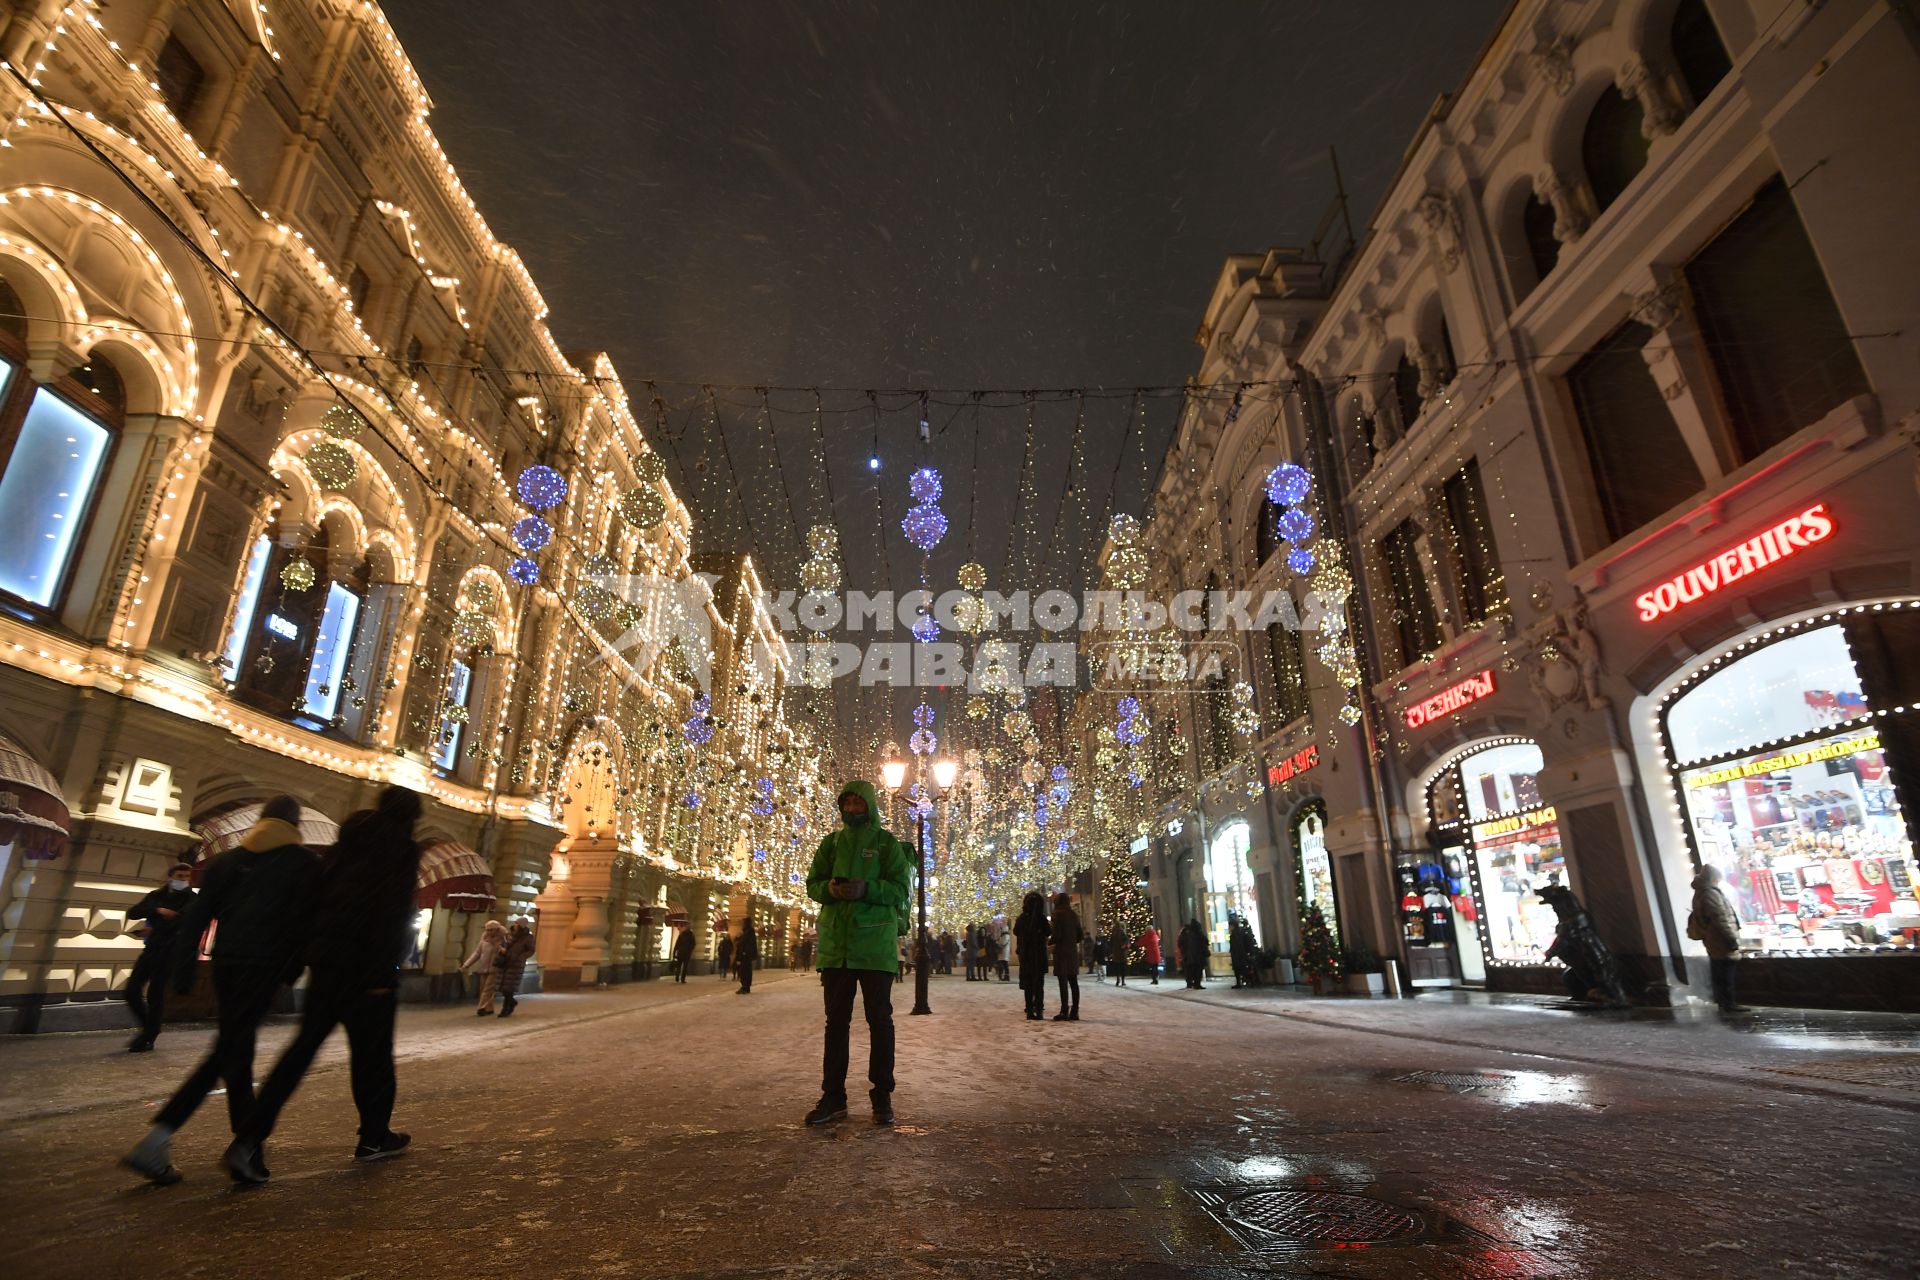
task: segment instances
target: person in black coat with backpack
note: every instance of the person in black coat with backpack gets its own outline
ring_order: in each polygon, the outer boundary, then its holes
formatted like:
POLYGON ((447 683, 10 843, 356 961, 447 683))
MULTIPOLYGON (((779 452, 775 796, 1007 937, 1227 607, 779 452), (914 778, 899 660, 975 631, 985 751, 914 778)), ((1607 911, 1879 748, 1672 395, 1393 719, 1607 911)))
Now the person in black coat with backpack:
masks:
POLYGON ((1013 927, 1015 950, 1018 960, 1019 984, 1024 994, 1027 1020, 1042 1020, 1044 1016, 1044 981, 1051 930, 1047 917, 1045 899, 1038 891, 1031 891, 1025 896, 1021 915, 1013 927))
POLYGON ((129 977, 124 998, 142 1027, 128 1046, 128 1052, 150 1052, 161 1030, 172 948, 182 916, 187 912, 196 894, 191 886, 192 865, 183 861, 172 866, 168 880, 127 910, 127 919, 147 922, 142 952, 129 977))
POLYGON ((740 981, 736 994, 751 994, 754 968, 758 958, 757 937, 752 919, 748 918, 743 922, 739 939, 734 950, 734 958, 740 981))
POLYGON ((190 994, 197 970, 201 940, 211 924, 217 924, 212 951, 213 981, 218 1003, 218 1033, 212 1049, 155 1116, 148 1134, 120 1162, 158 1185, 171 1185, 182 1178, 170 1162, 171 1137, 190 1118, 218 1082, 224 1082, 230 1127, 238 1135, 254 1106, 253 1069, 257 1029, 283 986, 299 976, 299 950, 317 865, 298 828, 302 810, 299 800, 282 794, 267 801, 239 847, 219 854, 207 864, 199 892, 180 921, 168 960, 176 994, 190 994))
POLYGON ((400 964, 411 948, 420 848, 413 831, 423 809, 418 793, 391 785, 380 794, 374 809, 355 813, 343 825, 337 842, 321 864, 313 896, 312 922, 305 954, 310 976, 300 1030, 275 1066, 253 1110, 223 1159, 235 1182, 258 1185, 268 1178, 260 1153, 280 1114, 334 1026, 345 1025, 349 1045, 351 1090, 359 1117, 359 1140, 353 1158, 366 1163, 404 1152, 411 1137, 389 1128, 396 1095, 393 1042, 400 964))

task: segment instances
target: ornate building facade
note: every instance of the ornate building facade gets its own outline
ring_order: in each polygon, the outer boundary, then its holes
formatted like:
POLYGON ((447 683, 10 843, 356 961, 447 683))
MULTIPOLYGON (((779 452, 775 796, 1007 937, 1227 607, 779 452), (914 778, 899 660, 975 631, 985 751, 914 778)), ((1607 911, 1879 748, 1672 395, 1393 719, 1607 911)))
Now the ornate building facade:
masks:
POLYGON ((1196 396, 1167 456, 1145 538, 1171 585, 1314 588, 1330 557, 1347 561, 1354 653, 1320 656, 1325 634, 1240 637, 1262 725, 1253 760, 1206 748, 1223 698, 1206 687, 1182 694, 1196 765, 1166 793, 1145 859, 1164 921, 1232 903, 1283 953, 1295 950, 1300 906, 1320 901, 1343 939, 1397 958, 1411 982, 1559 992, 1564 976, 1544 956, 1557 925, 1538 888, 1570 884, 1637 987, 1657 1000, 1705 988, 1705 954, 1685 935, 1693 874, 1717 866, 1743 920, 1745 991, 1755 1002, 1915 1008, 1920 918, 1912 844, 1920 814, 1920 728, 1910 655, 1920 650, 1920 527, 1913 521, 1920 372, 1910 341, 1917 250, 1904 229, 1920 143, 1920 41, 1904 8, 1865 0, 1783 5, 1742 0, 1520 0, 1459 89, 1432 112, 1351 258, 1285 251, 1230 259, 1205 316, 1196 396), (1304 524, 1262 487, 1281 461, 1310 472, 1304 524))
POLYGON ((301 797, 315 844, 387 782, 416 788, 429 798, 412 995, 443 996, 486 914, 537 916, 548 984, 620 980, 666 954, 671 924, 691 924, 707 949, 717 921, 755 911, 782 937, 803 896, 787 879, 803 817, 774 846, 771 820, 799 815, 813 795, 816 746, 784 719, 784 669, 749 560, 708 581, 692 574, 693 522, 648 439, 659 402, 632 399, 604 354, 561 352, 546 324, 547 306, 516 252, 495 238, 433 135, 425 92, 377 4, 345 1, 24 0, 0 35, 0 601, 0 1016, 17 1029, 92 1025, 138 955, 123 913, 173 862, 236 842, 253 806, 278 791, 301 797))

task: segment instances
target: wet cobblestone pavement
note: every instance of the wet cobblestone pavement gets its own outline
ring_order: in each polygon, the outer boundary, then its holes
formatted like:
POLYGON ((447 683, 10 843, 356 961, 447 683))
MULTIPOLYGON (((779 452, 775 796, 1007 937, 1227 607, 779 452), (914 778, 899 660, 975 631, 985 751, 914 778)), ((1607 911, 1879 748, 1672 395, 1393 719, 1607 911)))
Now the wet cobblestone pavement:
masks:
MULTIPOLYGON (((858 1097, 847 1123, 820 1133, 797 1123, 817 1093, 819 997, 810 979, 771 974, 744 1000, 717 978, 527 999, 512 1024, 474 1018, 466 1009, 403 1009, 398 1125, 416 1136, 406 1157, 367 1168, 349 1161, 354 1127, 341 1046, 331 1043, 274 1137, 269 1187, 235 1191, 214 1163, 225 1143, 223 1108, 214 1100, 174 1144, 186 1183, 151 1190, 113 1165, 209 1038, 203 1029, 170 1029, 156 1053, 130 1058, 106 1032, 0 1042, 0 1191, 11 1227, 6 1273, 26 1277, 476 1276, 933 1277, 1041 1276, 1656 1277, 1912 1275, 1920 1244, 1914 1213, 1920 1019, 1772 1012, 1727 1025, 1710 1015, 1592 1016, 1533 1001, 1348 1001, 1215 989, 1085 986, 1082 1023, 1024 1022, 1014 986, 936 979, 933 1018, 908 1018, 900 991, 899 1127, 873 1128, 858 1097)), ((289 1029, 264 1034, 261 1076, 289 1029)))

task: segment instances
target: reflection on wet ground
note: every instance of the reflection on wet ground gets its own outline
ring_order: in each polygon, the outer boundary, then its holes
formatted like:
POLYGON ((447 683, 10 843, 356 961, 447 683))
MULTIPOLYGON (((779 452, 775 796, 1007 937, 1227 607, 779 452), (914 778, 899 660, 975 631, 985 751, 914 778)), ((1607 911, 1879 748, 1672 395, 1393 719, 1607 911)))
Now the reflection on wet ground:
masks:
MULTIPOLYGON (((367 1170, 344 1159, 352 1113, 344 1064, 330 1058, 300 1092, 274 1139, 272 1185, 236 1195, 214 1165, 227 1135, 210 1109, 175 1144, 186 1184, 158 1192, 134 1189, 112 1162, 149 1115, 155 1066, 78 1041, 0 1055, 19 1095, 52 1097, 79 1083, 91 1104, 0 1119, 0 1195, 10 1207, 12 1262, 36 1280, 83 1280, 137 1270, 145 1280, 277 1276, 295 1239, 313 1275, 406 1273, 410 1280, 490 1274, 792 1278, 1187 1277, 1222 1280, 1278 1275, 1485 1280, 1717 1280, 1724 1275, 1878 1276, 1911 1272, 1912 1117, 1880 1097, 1810 1096, 1802 1087, 1851 1087, 1769 1074, 1786 1067, 1902 1066, 1910 1055, 1880 1051, 1763 1053, 1717 1077, 1699 1067, 1760 1040, 1644 1018, 1602 1023, 1544 1006, 1490 1009, 1435 1001, 1285 1003, 1300 1016, 1088 984, 1080 1024, 1024 1023, 1007 992, 948 981, 935 992, 936 1018, 900 1018, 899 1127, 873 1127, 859 1098, 849 1121, 821 1132, 797 1123, 817 1088, 818 999, 803 982, 773 982, 750 1003, 642 988, 568 1005, 527 1000, 509 1039, 430 1012, 404 1014, 400 1115, 416 1142, 405 1159, 367 1170)), ((184 1070, 199 1042, 180 1035, 159 1075, 184 1070)))

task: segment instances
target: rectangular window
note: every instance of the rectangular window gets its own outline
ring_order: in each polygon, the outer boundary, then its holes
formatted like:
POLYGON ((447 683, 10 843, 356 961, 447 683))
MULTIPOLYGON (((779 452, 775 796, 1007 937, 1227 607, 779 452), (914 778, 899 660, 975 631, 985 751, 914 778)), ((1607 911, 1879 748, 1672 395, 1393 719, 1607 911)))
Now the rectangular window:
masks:
POLYGON ((1271 655, 1273 692, 1273 709, 1276 727, 1289 723, 1307 714, 1308 702, 1300 637, 1289 620, 1270 626, 1268 633, 1271 655))
POLYGON ((1869 390, 1866 377, 1792 197, 1778 177, 1764 186, 1751 205, 1684 268, 1699 328, 1714 366, 1742 461, 1752 459, 1811 424, 1848 399, 1869 390))
POLYGON ((305 716, 322 721, 329 721, 336 713, 341 693, 340 683, 345 673, 354 635, 354 627, 361 604, 359 596, 338 582, 328 585, 327 600, 315 644, 304 692, 305 716))
MULTIPOLYGON (((112 433, 65 401, 43 390, 36 390, 0 479, 0 589, 40 606, 52 606, 79 542, 89 505, 99 482, 112 433)), ((11 380, 13 369, 0 360, 5 380, 11 380)))
POLYGON ((1482 623, 1492 614, 1504 609, 1508 602, 1506 586, 1495 543, 1477 460, 1469 460, 1462 469, 1443 484, 1443 495, 1453 537, 1463 616, 1468 623, 1482 623))
POLYGON ((1438 621, 1417 548, 1418 528, 1409 520, 1401 523, 1383 540, 1381 549, 1388 575, 1388 583, 1393 605, 1393 620, 1398 646, 1399 666, 1406 667, 1422 660, 1424 655, 1439 647, 1440 639, 1438 621))
POLYGON ((1646 362, 1642 349, 1655 337, 1648 327, 1631 321, 1616 329, 1570 370, 1566 381, 1582 430, 1609 542, 1618 540, 1699 493, 1703 477, 1646 362))
MULTIPOLYGON (((455 769, 465 726, 463 722, 447 717, 442 719, 439 734, 434 746, 434 762, 440 768, 450 772, 455 769)), ((466 664, 456 660, 452 663, 446 699, 455 706, 467 708, 471 686, 471 670, 466 664)))
POLYGON ((229 679, 236 679, 250 634, 272 548, 272 540, 262 534, 256 541, 247 563, 241 586, 229 639, 223 653, 226 660, 225 672, 229 679))
POLYGON ((159 84, 161 94, 173 116, 184 124, 197 101, 205 83, 205 73, 200 63, 176 36, 170 34, 157 56, 154 68, 154 79, 159 84))

